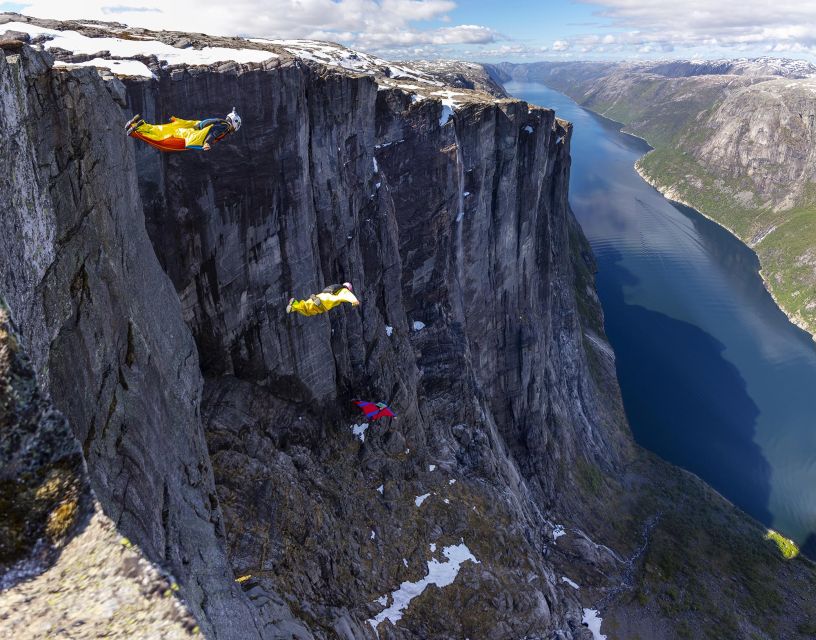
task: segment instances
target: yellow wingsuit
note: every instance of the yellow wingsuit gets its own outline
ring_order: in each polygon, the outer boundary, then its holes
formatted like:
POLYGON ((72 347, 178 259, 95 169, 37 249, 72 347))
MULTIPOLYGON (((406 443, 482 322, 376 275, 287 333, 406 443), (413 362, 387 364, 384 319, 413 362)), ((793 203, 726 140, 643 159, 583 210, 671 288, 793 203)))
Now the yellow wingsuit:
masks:
POLYGON ((192 149, 201 150, 212 126, 208 126, 200 129, 196 127, 200 120, 188 120, 172 117, 171 122, 164 124, 155 124, 143 123, 138 126, 132 135, 162 150, 169 151, 180 151, 192 149))
POLYGON ((287 313, 297 312, 305 316, 312 316, 324 313, 337 306, 345 302, 358 307, 359 301, 350 289, 348 282, 343 285, 333 285, 326 287, 323 291, 304 300, 298 300, 292 299, 287 306, 287 313))

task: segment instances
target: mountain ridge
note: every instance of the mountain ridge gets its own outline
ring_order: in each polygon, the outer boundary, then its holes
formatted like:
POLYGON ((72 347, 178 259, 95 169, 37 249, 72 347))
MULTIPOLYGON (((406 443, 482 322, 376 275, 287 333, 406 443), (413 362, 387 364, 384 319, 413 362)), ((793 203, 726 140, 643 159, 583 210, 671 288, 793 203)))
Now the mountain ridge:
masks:
POLYGON ((670 198, 694 208, 732 232, 758 254, 763 280, 780 307, 796 325, 813 335, 816 319, 816 257, 811 249, 815 236, 813 186, 816 173, 816 159, 812 151, 814 112, 812 102, 816 82, 810 73, 786 77, 766 73, 769 66, 782 64, 776 60, 758 59, 740 63, 750 72, 741 75, 715 74, 682 77, 654 74, 655 63, 622 64, 570 63, 536 63, 527 67, 509 65, 489 67, 497 77, 536 78, 573 97, 578 103, 623 124, 627 131, 645 139, 654 148, 636 164, 647 181, 670 198))

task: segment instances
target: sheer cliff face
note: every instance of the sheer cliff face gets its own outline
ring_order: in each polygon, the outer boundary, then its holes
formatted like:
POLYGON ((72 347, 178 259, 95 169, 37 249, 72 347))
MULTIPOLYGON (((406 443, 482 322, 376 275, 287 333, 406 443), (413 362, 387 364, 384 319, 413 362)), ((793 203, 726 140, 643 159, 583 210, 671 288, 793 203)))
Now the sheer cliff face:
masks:
POLYGON ((404 581, 422 578, 434 546, 465 543, 482 565, 462 568, 468 586, 434 600, 433 615, 406 615, 393 637, 430 637, 443 631, 481 635, 463 621, 496 629, 497 637, 563 621, 540 548, 551 529, 538 510, 556 504, 577 510, 579 496, 569 475, 576 460, 609 468, 616 463, 619 433, 601 407, 585 361, 581 323, 575 304, 573 265, 576 233, 567 204, 569 128, 546 109, 529 109, 524 102, 476 102, 461 106, 447 123, 438 100, 414 101, 405 91, 379 90, 372 78, 318 72, 293 61, 242 73, 178 73, 157 83, 129 84, 129 108, 150 120, 212 109, 212 96, 225 96, 224 109, 237 99, 246 124, 233 140, 207 155, 160 156, 145 147, 135 150, 149 233, 181 299, 184 315, 195 336, 205 377, 204 421, 226 523, 229 553, 239 575, 251 574, 249 594, 263 610, 266 590, 295 595, 299 613, 350 638, 366 633, 359 623, 383 608, 374 602, 404 581), (321 317, 286 316, 288 296, 304 297, 328 283, 350 279, 363 303, 359 310, 342 309, 321 317), (388 401, 400 416, 396 422, 370 424, 361 443, 352 433, 354 397, 388 401), (499 591, 519 600, 514 608, 490 604, 499 591), (429 502, 417 507, 415 497, 427 493, 429 502), (508 544, 519 552, 503 555, 508 544))
MULTIPOLYGON (((3 169, 0 188, 6 201, 0 258, 0 284, 42 382, 72 426, 88 465, 92 486, 106 512, 123 534, 138 542, 150 558, 170 565, 185 588, 185 597, 205 628, 243 606, 240 592, 233 586, 221 539, 224 533, 205 441, 200 424, 201 381, 195 344, 181 317, 179 300, 157 261, 144 228, 132 152, 121 134, 120 84, 103 82, 93 69, 69 73, 51 71, 51 59, 26 48, 17 56, 0 56, 0 111, 3 115, 0 153, 3 169)), ((249 612, 235 627, 249 634, 256 632, 249 612)))
POLYGON ((571 576, 617 573, 611 553, 580 535, 557 551, 552 532, 559 521, 593 532, 602 516, 592 510, 603 490, 588 495, 574 475, 614 471, 628 455, 610 361, 602 342, 585 245, 567 206, 570 128, 547 110, 470 93, 451 117, 440 101, 381 86, 371 77, 306 66, 290 57, 256 65, 160 70, 156 81, 101 79, 94 69, 52 70, 50 56, 19 46, 19 54, 0 57, 0 111, 3 115, 0 187, 11 203, 4 222, 12 232, 0 239, 0 284, 47 391, 68 419, 88 465, 90 485, 117 529, 172 572, 190 609, 208 637, 373 637, 373 623, 402 582, 420 582, 450 554, 467 557, 453 574, 378 629, 393 638, 522 636, 562 629, 566 637, 581 637, 581 603, 558 579, 568 558, 581 559, 571 576), (162 155, 123 136, 119 125, 138 110, 148 121, 225 110, 236 105, 246 126, 208 154, 162 155), (363 305, 312 318, 285 315, 286 301, 350 279, 363 305), (351 398, 388 401, 400 418, 363 427, 351 398))

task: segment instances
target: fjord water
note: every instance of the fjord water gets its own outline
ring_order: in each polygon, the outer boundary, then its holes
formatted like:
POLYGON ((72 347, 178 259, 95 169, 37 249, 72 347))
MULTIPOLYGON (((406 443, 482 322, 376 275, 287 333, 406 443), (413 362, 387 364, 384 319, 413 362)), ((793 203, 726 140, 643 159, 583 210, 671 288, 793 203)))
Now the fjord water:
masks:
POLYGON ((729 233, 695 211, 669 202, 638 176, 632 164, 650 148, 640 139, 620 133, 617 125, 582 108, 568 98, 538 83, 507 83, 507 92, 534 104, 554 108, 558 116, 573 122, 570 203, 592 246, 598 263, 597 286, 605 314, 606 330, 616 354, 616 364, 626 411, 637 442, 696 474, 752 516, 796 541, 810 557, 816 557, 816 342, 789 322, 762 285, 756 255, 729 233))

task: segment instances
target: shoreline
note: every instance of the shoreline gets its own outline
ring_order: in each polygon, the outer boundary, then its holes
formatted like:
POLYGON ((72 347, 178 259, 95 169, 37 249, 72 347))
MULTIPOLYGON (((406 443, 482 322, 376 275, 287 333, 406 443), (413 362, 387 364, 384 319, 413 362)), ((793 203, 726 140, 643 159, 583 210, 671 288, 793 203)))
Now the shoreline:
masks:
MULTIPOLYGON (((742 244, 754 253, 759 265, 758 274, 762 282, 764 289, 768 292, 777 308, 785 315, 789 322, 809 336, 816 343, 816 327, 812 328, 808 326, 806 322, 797 315, 787 310, 775 295, 763 270, 761 260, 754 248, 732 229, 720 221, 688 202, 682 199, 674 193, 673 187, 660 185, 655 179, 644 172, 641 166, 641 161, 650 153, 655 150, 648 140, 625 129, 626 125, 615 120, 576 101, 579 107, 617 126, 621 134, 637 139, 646 144, 650 148, 633 165, 635 170, 642 179, 656 190, 667 200, 689 208, 727 231, 742 244)), ((555 91, 572 98, 562 91, 541 83, 555 91)))
MULTIPOLYGON (((808 334, 812 341, 816 342, 816 330, 811 330, 805 322, 784 307, 775 295, 763 270, 760 257, 751 245, 750 245, 731 228, 695 206, 677 196, 672 187, 665 187, 661 185, 651 176, 645 173, 641 165, 641 160, 652 151, 649 151, 634 163, 634 169, 642 179, 656 190, 665 198, 671 202, 679 204, 691 209, 703 217, 719 226, 727 231, 746 247, 753 252, 760 267, 758 273, 765 289, 769 294, 776 305, 793 325, 808 334)), ((635 135, 625 131, 629 135, 635 135)))
MULTIPOLYGON (((762 264, 756 251, 732 229, 684 200, 675 193, 671 187, 663 187, 654 179, 642 170, 641 161, 655 149, 645 138, 625 130, 625 125, 576 102, 579 107, 615 125, 620 133, 643 142, 648 148, 632 166, 643 180, 670 202, 682 205, 690 209, 724 229, 756 256, 759 267, 758 272, 764 288, 770 295, 774 303, 792 324, 806 333, 815 342, 816 336, 807 329, 782 306, 772 292, 762 270, 762 264)), ((749 521, 767 532, 774 530, 787 539, 790 533, 777 529, 772 529, 727 497, 701 476, 658 454, 637 441, 630 429, 630 435, 635 446, 648 456, 652 456, 676 470, 690 482, 700 484, 709 492, 749 521)), ((816 564, 816 558, 802 553, 801 548, 797 557, 812 564, 816 564)), ((549 88, 572 98, 563 92, 544 84, 549 88)))

